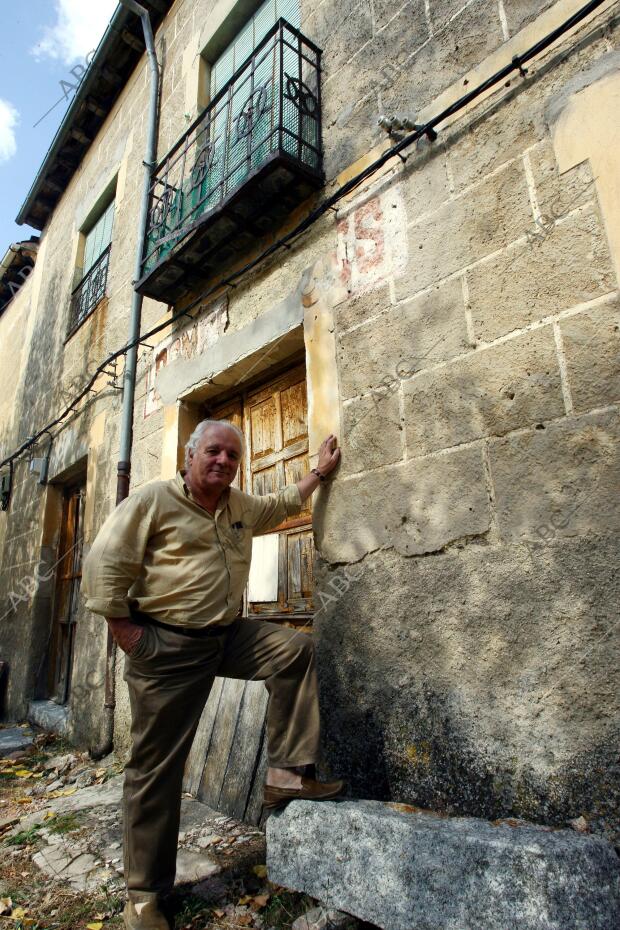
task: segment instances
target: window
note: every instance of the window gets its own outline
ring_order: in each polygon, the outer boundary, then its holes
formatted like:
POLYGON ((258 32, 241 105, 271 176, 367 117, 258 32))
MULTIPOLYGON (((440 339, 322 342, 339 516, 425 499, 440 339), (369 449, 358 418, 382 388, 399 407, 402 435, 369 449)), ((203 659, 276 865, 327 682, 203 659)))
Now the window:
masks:
POLYGON ((103 253, 111 243, 114 212, 114 201, 112 201, 85 237, 83 270, 85 275, 89 272, 103 253))
POLYGON ((260 41, 279 18, 283 18, 296 28, 300 28, 301 22, 299 0, 265 0, 246 25, 236 37, 211 66, 210 81, 210 94, 211 100, 217 93, 230 79, 235 71, 258 45, 260 41))
MULTIPOLYGON (((208 416, 217 419, 226 419, 243 429, 246 442, 243 463, 234 484, 251 494, 266 494, 297 481, 308 472, 307 394, 305 365, 301 364, 258 387, 208 410, 208 416)), ((309 498, 299 514, 290 518, 263 536, 254 537, 251 575, 244 601, 244 612, 249 616, 304 622, 312 616, 313 561, 314 557, 311 504, 309 498)))
MULTIPOLYGON (((277 59, 279 48, 275 42, 256 62, 256 67, 248 66, 238 75, 226 94, 229 104, 216 107, 210 133, 211 150, 214 154, 211 172, 211 185, 216 179, 218 169, 225 181, 226 189, 234 189, 247 176, 251 169, 261 164, 276 140, 269 135, 274 116, 274 96, 279 89, 274 83, 274 74, 278 73, 277 59), (250 159, 247 158, 248 130, 251 123, 251 139, 265 139, 264 145, 256 146, 250 159), (223 140, 229 140, 224 155, 223 140)), ((209 99, 213 100, 258 45, 278 19, 282 17, 297 29, 300 25, 300 0, 266 0, 235 38, 211 65, 209 81, 209 99)), ((298 72, 297 51, 287 43, 282 51, 284 71, 298 72)))
POLYGON ((199 102, 202 111, 161 161, 151 182, 150 205, 141 278, 136 284, 138 292, 175 305, 200 280, 209 279, 287 218, 293 210, 324 183, 321 140, 320 70, 321 51, 292 24, 300 21, 298 0, 266 0, 226 46, 234 31, 231 15, 210 40, 201 57, 199 102))
POLYGON ((115 203, 113 199, 99 214, 96 220, 82 236, 82 267, 78 271, 80 281, 72 293, 69 330, 70 336, 86 319, 105 295, 106 291, 110 249, 111 245, 115 203))

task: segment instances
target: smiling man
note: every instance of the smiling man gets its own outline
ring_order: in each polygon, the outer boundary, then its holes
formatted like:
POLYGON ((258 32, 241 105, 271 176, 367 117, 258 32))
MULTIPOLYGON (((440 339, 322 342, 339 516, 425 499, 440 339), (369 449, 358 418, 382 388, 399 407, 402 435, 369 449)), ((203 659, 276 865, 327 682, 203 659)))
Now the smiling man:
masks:
POLYGON ((237 616, 250 568, 253 535, 267 531, 301 510, 302 504, 338 463, 340 452, 332 434, 321 444, 317 467, 296 483, 264 496, 253 496, 231 487, 242 457, 243 435, 231 422, 206 420, 197 426, 186 447, 185 469, 172 480, 153 482, 133 493, 114 510, 101 529, 84 563, 82 587, 88 609, 105 616, 118 645, 126 654, 124 678, 128 686, 132 718, 132 752, 125 770, 123 798, 125 877, 129 896, 124 915, 127 930, 167 930, 168 923, 158 907, 158 896, 169 892, 174 884, 183 774, 188 753, 215 676, 264 681, 269 693, 267 716, 268 764, 263 806, 271 810, 297 798, 321 800, 337 797, 344 789, 343 781, 321 783, 308 775, 319 758, 320 728, 317 682, 312 638, 305 634, 264 621, 237 616))

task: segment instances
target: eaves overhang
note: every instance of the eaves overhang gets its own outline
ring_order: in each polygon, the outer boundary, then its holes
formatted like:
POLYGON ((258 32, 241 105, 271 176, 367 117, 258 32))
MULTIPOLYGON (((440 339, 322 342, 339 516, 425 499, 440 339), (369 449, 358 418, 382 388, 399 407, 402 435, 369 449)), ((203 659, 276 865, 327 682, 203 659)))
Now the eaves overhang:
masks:
POLYGON ((10 245, 0 263, 0 316, 7 306, 24 283, 35 265, 39 244, 39 237, 33 236, 28 240, 18 242, 10 245))
MULTIPOLYGON (((119 3, 84 76, 63 118, 27 196, 16 218, 17 225, 28 224, 39 231, 43 229, 70 181, 89 149, 122 90, 145 51, 142 28, 140 18, 119 3)), ((175 0, 139 0, 149 13, 154 33, 175 0)))

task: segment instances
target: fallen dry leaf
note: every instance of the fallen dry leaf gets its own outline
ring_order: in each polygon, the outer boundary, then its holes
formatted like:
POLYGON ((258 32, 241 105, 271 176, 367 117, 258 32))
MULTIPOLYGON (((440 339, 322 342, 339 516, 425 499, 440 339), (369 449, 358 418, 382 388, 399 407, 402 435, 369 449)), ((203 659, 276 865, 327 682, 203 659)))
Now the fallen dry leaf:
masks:
POLYGON ((44 821, 52 819, 56 817, 56 813, 53 811, 47 811, 44 815, 44 821))
POLYGON ((28 804, 32 803, 33 798, 29 797, 20 797, 15 799, 16 803, 23 804, 28 804))
POLYGON ((33 774, 32 771, 24 768, 14 770, 14 774, 18 777, 23 778, 27 778, 32 777, 33 774))
POLYGON ((214 909, 213 912, 214 915, 220 918, 224 916, 225 916, 225 911, 220 909, 214 909))
POLYGON ((74 794, 78 790, 76 786, 68 789, 60 789, 53 791, 49 792, 47 795, 48 798, 56 798, 69 796, 74 794))
POLYGON ((9 919, 19 920, 23 920, 27 914, 26 910, 20 907, 16 907, 12 912, 9 919))
POLYGON ((259 909, 265 907, 268 902, 270 898, 270 894, 261 894, 253 896, 253 906, 259 909))
POLYGON ((87 930, 102 930, 103 924, 102 922, 98 921, 87 924, 87 930))
POLYGON ((256 876, 260 878, 267 878, 267 868, 265 864, 258 864, 253 867, 253 871, 256 876))
POLYGON ((251 895, 244 895, 238 900, 237 905, 242 905, 246 904, 253 899, 251 895))

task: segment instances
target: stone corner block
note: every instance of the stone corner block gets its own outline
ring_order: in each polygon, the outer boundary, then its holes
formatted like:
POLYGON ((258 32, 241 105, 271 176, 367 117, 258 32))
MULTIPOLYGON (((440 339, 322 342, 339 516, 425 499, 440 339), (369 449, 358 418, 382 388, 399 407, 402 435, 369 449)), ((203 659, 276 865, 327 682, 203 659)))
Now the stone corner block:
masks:
POLYGON ((267 820, 267 864, 269 880, 315 897, 329 908, 337 908, 388 930, 513 930, 612 930, 620 925, 620 870, 618 857, 610 843, 600 838, 518 821, 490 822, 470 817, 447 817, 404 804, 362 800, 324 802, 296 801, 267 820))

